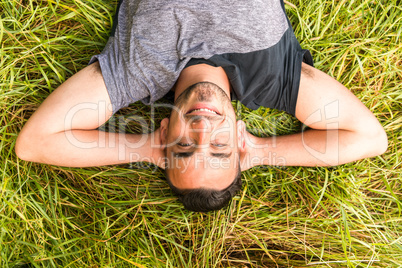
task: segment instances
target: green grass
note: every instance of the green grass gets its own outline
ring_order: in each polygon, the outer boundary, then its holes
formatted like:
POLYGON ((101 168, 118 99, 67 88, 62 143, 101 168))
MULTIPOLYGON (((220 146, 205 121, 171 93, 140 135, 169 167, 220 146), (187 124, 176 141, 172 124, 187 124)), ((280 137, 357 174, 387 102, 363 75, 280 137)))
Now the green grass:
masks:
MULTIPOLYGON (((87 64, 91 56, 101 51, 108 38, 116 2, 97 0, 32 1, 26 0, 0 0, 0 146, 1 150, 0 173, 0 267, 402 267, 402 156, 402 86, 402 4, 395 0, 326 1, 322 0, 302 1, 291 0, 286 7, 296 34, 303 47, 312 51, 316 67, 336 78, 350 89, 379 119, 389 136, 389 148, 384 155, 331 168, 277 167, 259 167, 243 172, 244 189, 227 208, 218 212, 203 214, 185 211, 172 194, 160 171, 151 166, 131 165, 80 169, 59 167, 25 162, 18 159, 14 152, 16 138, 24 123, 46 97, 60 84, 87 64)), ((293 117, 277 111, 266 109, 251 111, 235 103, 239 116, 246 121, 250 132, 259 135, 285 134, 297 131, 300 125, 293 117)), ((149 108, 138 103, 123 111, 126 116, 135 113, 149 118, 149 108)), ((156 118, 162 119, 169 111, 160 111, 156 118)), ((139 126, 132 122, 130 129, 137 132, 139 126)))

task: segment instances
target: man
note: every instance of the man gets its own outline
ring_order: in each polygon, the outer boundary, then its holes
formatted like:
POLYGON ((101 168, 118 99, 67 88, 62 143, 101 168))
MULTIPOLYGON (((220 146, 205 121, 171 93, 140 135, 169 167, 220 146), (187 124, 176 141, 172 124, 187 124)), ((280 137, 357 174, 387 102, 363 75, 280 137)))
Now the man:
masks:
POLYGON ((127 163, 131 160, 152 162, 164 168, 170 186, 179 195, 187 208, 198 211, 216 210, 224 206, 241 186, 240 172, 256 165, 288 165, 319 166, 336 165, 383 153, 387 147, 387 139, 383 128, 369 110, 343 86, 332 78, 312 67, 312 59, 308 51, 302 50, 294 35, 286 15, 283 2, 279 0, 263 1, 154 1, 148 0, 136 1, 122 0, 119 4, 111 36, 103 52, 92 59, 91 64, 66 81, 47 98, 23 128, 17 140, 16 151, 19 157, 25 160, 64 166, 81 167, 127 163), (117 110, 139 100, 149 105, 163 96, 171 89, 175 92, 175 105, 169 119, 163 119, 160 128, 153 133, 141 135, 101 132, 96 129, 108 120, 117 110), (242 121, 237 121, 231 102, 235 98, 253 110, 261 106, 283 110, 294 115, 312 129, 297 134, 273 138, 258 138, 248 133, 242 121), (268 154, 276 154, 278 158, 268 158, 268 154))

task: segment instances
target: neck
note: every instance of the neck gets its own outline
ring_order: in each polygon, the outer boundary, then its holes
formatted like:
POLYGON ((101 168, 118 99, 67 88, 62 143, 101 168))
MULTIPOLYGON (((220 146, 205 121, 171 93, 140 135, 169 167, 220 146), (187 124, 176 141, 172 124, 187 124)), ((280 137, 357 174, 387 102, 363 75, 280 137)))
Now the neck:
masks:
POLYGON ((210 82, 215 84, 222 88, 230 98, 230 83, 228 78, 225 72, 222 67, 215 67, 205 64, 197 64, 199 65, 194 65, 186 68, 182 71, 176 83, 174 91, 175 91, 175 99, 185 90, 190 86, 199 82, 210 82))

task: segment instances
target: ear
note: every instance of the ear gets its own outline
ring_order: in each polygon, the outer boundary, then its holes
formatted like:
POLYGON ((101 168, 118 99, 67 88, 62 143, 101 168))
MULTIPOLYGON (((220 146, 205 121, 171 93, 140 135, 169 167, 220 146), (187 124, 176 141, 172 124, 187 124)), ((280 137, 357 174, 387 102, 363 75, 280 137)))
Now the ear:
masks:
POLYGON ((241 119, 236 122, 237 126, 237 133, 238 151, 240 159, 240 163, 241 169, 242 171, 247 170, 249 165, 247 163, 247 151, 246 132, 247 132, 245 124, 241 119))
POLYGON ((256 156, 256 151, 254 147, 255 142, 254 140, 255 136, 254 136, 247 131, 245 123, 243 121, 239 120, 237 123, 238 146, 240 157, 240 161, 241 169, 242 171, 247 170, 251 168, 257 164, 253 162, 253 161, 256 156))
POLYGON ((245 124, 242 120, 238 120, 236 123, 237 127, 237 137, 238 147, 240 154, 244 153, 246 150, 246 145, 247 147, 246 140, 247 132, 245 124))
POLYGON ((153 163, 159 166, 160 168, 165 169, 165 158, 166 160, 165 149, 166 145, 169 120, 168 118, 164 118, 161 122, 161 125, 159 129, 158 129, 153 133, 152 134, 152 138, 154 142, 152 146, 152 157, 153 163))
POLYGON ((169 124, 169 120, 168 118, 164 118, 161 122, 160 131, 160 144, 166 146, 167 141, 167 137, 169 124))

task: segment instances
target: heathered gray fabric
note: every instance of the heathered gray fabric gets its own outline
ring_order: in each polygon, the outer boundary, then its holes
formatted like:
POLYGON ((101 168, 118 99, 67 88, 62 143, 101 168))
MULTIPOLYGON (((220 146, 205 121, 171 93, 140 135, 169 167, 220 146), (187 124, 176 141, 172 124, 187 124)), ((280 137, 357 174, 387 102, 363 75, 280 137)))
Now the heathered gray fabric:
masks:
POLYGON ((112 103, 114 112, 136 101, 141 100, 146 104, 150 104, 162 97, 171 89, 184 67, 191 58, 209 58, 216 54, 231 53, 244 53, 266 49, 276 44, 289 27, 289 25, 280 0, 254 0, 248 1, 226 0, 200 1, 190 0, 171 0, 167 1, 147 0, 123 0, 118 11, 115 29, 101 54, 93 57, 92 62, 99 60, 102 72, 112 103))

